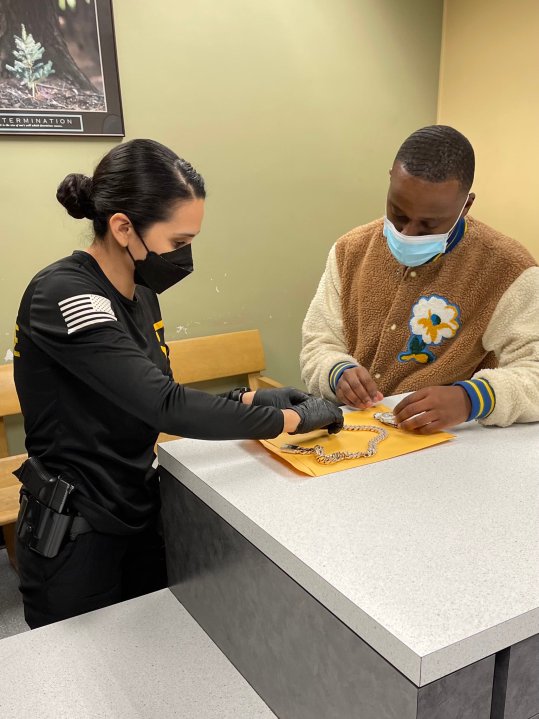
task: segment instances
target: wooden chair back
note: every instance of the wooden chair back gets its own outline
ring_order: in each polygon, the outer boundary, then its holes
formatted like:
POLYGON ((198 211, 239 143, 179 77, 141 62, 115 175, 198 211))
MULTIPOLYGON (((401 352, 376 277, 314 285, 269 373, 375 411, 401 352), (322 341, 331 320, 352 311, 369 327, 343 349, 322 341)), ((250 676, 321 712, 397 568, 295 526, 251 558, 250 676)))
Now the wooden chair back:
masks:
POLYGON ((277 382, 259 375, 265 368, 265 357, 260 332, 256 330, 248 330, 188 339, 178 340, 169 342, 170 361, 175 381, 184 384, 188 384, 243 375, 248 376, 255 386, 251 385, 251 389, 259 389, 259 385, 280 386, 277 382))
POLYGON ((0 365, 0 458, 9 456, 8 446, 4 418, 8 416, 17 415, 21 413, 20 405, 16 391, 13 374, 13 363, 0 365))
POLYGON ((12 564, 16 569, 15 542, 15 522, 18 514, 19 504, 19 494, 20 484, 12 472, 19 467, 26 458, 25 454, 10 456, 5 425, 5 417, 17 415, 21 413, 20 405, 15 387, 13 372, 13 363, 0 365, 0 524, 2 528, 9 558, 12 564))

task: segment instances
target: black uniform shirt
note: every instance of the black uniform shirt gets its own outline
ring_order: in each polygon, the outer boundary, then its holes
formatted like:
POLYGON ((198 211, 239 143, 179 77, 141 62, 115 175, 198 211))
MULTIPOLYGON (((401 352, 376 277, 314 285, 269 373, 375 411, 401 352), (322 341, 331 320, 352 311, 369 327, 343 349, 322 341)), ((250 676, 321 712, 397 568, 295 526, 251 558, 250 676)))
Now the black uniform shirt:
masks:
POLYGON ((127 299, 113 287, 91 254, 78 251, 42 270, 31 282, 22 299, 17 320, 14 370, 16 385, 25 421, 26 445, 29 455, 39 457, 51 472, 63 474, 77 486, 72 498, 73 504, 97 531, 125 534, 141 530, 154 518, 159 506, 157 477, 152 465, 154 458, 153 448, 159 432, 206 439, 269 438, 279 434, 283 427, 283 412, 271 407, 251 407, 185 387, 174 382, 171 375, 158 300, 151 290, 137 285, 134 301, 127 299))

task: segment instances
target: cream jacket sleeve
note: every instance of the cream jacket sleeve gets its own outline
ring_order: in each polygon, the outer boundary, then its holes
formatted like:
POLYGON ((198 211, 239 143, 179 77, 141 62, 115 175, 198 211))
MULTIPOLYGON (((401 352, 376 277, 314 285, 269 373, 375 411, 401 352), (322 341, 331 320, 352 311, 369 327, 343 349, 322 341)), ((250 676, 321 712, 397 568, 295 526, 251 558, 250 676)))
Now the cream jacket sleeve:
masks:
POLYGON ((499 363, 499 368, 482 370, 473 377, 484 379, 490 383, 495 395, 495 406, 490 415, 480 422, 486 425, 508 426, 516 422, 521 423, 539 421, 539 267, 531 267, 522 273, 518 279, 508 288, 500 300, 483 337, 483 345, 486 351, 494 351, 499 363))
POLYGON ((357 360, 348 353, 344 337, 340 295, 341 284, 337 264, 335 246, 333 246, 329 254, 325 270, 304 321, 302 331, 302 348, 300 356, 300 362, 302 377, 310 393, 335 401, 336 397, 329 384, 329 372, 339 363, 358 365, 357 360))

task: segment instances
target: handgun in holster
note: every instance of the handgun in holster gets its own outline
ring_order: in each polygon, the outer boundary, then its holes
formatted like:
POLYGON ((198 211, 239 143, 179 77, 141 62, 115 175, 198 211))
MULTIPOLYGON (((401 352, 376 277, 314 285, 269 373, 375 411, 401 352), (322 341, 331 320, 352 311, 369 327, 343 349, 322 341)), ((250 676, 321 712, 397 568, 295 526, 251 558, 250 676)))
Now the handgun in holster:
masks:
POLYGON ((21 492, 21 504, 16 527, 17 535, 24 544, 36 553, 49 558, 57 556, 63 541, 69 531, 76 516, 67 506, 68 497, 74 489, 73 485, 63 479, 48 472, 39 459, 31 457, 14 473, 23 485, 21 492))

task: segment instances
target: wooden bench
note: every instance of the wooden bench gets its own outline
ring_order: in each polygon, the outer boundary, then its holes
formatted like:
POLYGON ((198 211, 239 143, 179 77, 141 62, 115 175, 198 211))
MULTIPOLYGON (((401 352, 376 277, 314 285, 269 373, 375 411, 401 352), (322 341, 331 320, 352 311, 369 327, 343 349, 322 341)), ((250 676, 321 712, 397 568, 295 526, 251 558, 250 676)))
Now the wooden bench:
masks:
MULTIPOLYGON (((174 341, 168 342, 170 363, 176 382, 189 385, 213 380, 247 376, 247 383, 252 390, 283 387, 279 382, 261 374, 265 368, 265 354, 259 330, 248 330, 174 341)), ((161 433, 158 439, 158 443, 172 439, 177 439, 177 437, 161 433)))
POLYGON ((16 391, 13 376, 13 364, 0 365, 0 524, 2 528, 9 558, 13 566, 16 567, 15 546, 15 522, 17 518, 19 506, 19 494, 20 484, 12 472, 20 466, 25 459, 27 455, 23 454, 10 456, 5 425, 5 417, 17 415, 21 413, 20 405, 16 391))
MULTIPOLYGON (((247 377, 247 382, 252 390, 283 386, 274 380, 261 374, 265 368, 265 357, 261 337, 258 330, 248 330, 169 342, 170 362, 176 382, 189 385, 213 380, 237 377, 247 377)), ((2 526, 10 561, 16 567, 14 544, 15 523, 18 513, 20 484, 12 472, 19 467, 26 458, 25 454, 10 456, 4 420, 5 417, 20 414, 21 410, 14 384, 12 364, 0 365, 0 526, 2 526)), ((177 437, 163 433, 159 435, 158 442, 168 441, 177 437)))

